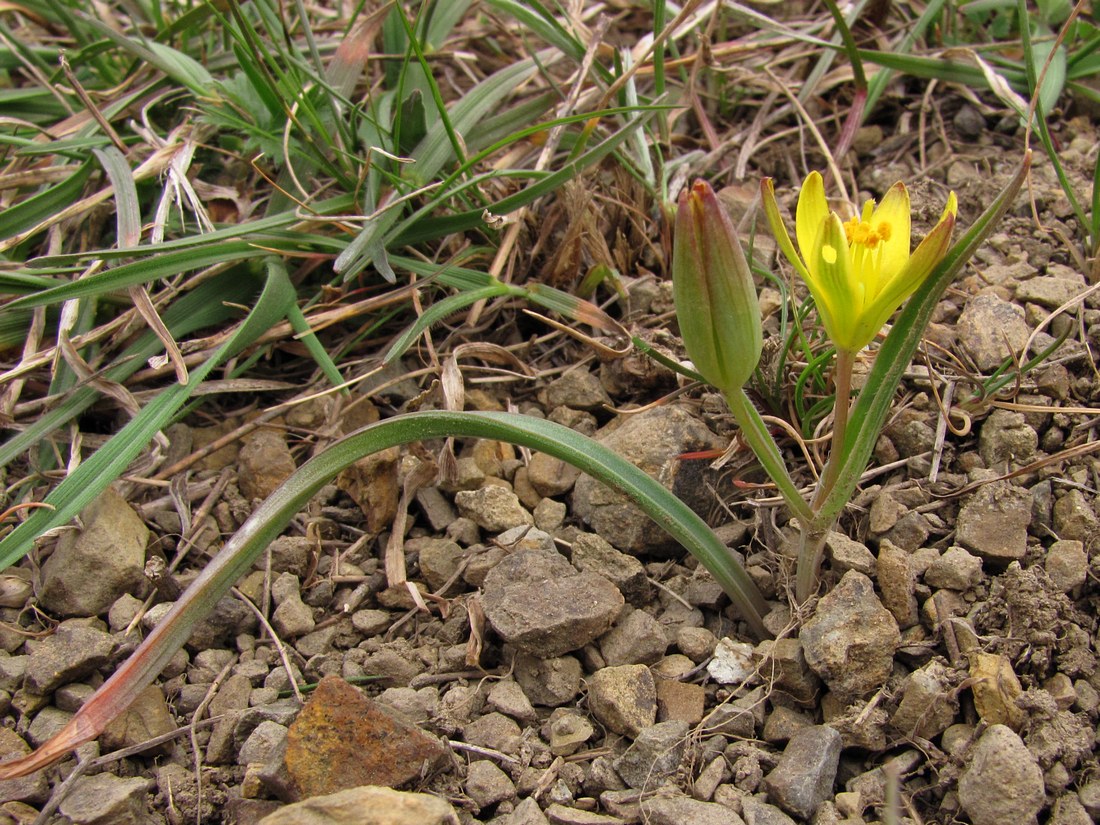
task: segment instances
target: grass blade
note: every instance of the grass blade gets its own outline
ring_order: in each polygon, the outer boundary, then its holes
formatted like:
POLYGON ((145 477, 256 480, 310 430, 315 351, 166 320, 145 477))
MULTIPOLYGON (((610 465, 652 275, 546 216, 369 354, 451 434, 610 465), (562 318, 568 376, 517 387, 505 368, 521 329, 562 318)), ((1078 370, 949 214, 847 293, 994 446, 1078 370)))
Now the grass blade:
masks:
POLYGON ((126 466, 138 456, 157 432, 167 424, 187 399, 212 370, 230 356, 247 346, 285 316, 296 295, 283 269, 269 267, 267 280, 255 307, 232 335, 205 364, 193 371, 187 384, 175 384, 163 391, 100 449, 65 478, 44 500, 55 509, 39 509, 0 542, 0 570, 8 567, 28 552, 36 538, 47 531, 66 524, 125 470, 126 466))

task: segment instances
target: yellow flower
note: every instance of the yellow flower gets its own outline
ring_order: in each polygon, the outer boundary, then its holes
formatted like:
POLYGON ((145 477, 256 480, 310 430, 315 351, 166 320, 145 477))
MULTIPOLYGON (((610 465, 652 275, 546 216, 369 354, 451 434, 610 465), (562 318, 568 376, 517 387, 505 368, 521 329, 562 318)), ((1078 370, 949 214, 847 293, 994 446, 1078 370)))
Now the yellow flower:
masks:
POLYGON ((765 213, 779 247, 809 288, 827 333, 838 348, 855 353, 867 345, 899 306, 922 284, 949 248, 957 211, 956 195, 951 193, 939 222, 911 254, 910 249, 911 216, 908 191, 900 181, 892 186, 877 208, 873 199, 865 203, 861 214, 844 221, 828 207, 821 175, 815 171, 804 180, 796 210, 797 252, 782 221, 771 178, 761 182, 765 213))

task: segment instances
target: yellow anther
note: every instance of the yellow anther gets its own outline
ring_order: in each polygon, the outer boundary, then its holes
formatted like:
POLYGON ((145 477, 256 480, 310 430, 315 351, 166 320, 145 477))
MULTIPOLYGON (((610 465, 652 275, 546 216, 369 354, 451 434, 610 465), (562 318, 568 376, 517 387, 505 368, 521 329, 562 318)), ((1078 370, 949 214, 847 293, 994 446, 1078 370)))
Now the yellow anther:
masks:
POLYGON ((872 249, 881 241, 888 241, 891 234, 891 228, 888 222, 882 221, 875 227, 868 221, 854 217, 843 224, 849 245, 861 245, 872 249))

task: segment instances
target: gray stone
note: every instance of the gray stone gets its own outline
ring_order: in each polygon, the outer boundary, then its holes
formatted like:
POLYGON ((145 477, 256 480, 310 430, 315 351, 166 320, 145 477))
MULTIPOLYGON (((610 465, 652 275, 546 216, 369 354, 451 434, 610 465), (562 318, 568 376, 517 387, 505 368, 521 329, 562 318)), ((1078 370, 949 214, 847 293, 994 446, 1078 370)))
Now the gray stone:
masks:
POLYGON ((119 597, 142 586, 144 579, 145 548, 149 532, 141 519, 120 494, 108 487, 81 512, 82 530, 63 532, 53 552, 42 566, 42 583, 39 593, 40 602, 51 613, 62 616, 93 616, 106 612, 119 597))
POLYGON ((272 615, 272 625, 282 638, 296 638, 312 631, 316 624, 312 609, 301 601, 298 577, 288 573, 282 573, 271 586, 272 596, 277 606, 272 615))
POLYGON ((1088 814, 1095 820, 1100 820, 1100 779, 1092 779, 1078 789, 1078 797, 1088 814))
POLYGON ((841 735, 833 729, 825 726, 812 726, 797 732, 790 739, 777 765, 763 780, 770 800, 790 814, 808 820, 815 814, 821 803, 832 796, 832 789, 837 771, 841 749, 841 735))
POLYGON ((455 521, 458 516, 457 511, 450 501, 446 498, 437 486, 419 488, 416 494, 416 501, 420 506, 433 530, 442 533, 455 521))
POLYGON ((271 557, 271 569, 273 573, 291 573, 301 578, 308 574, 315 542, 307 536, 279 536, 269 546, 271 557))
POLYGON ((1038 444, 1038 434, 1022 413, 1003 409, 994 409, 982 424, 979 439, 979 452, 987 467, 993 468, 1003 462, 1016 467, 1034 459, 1038 444))
POLYGON ((1032 500, 1027 491, 1006 481, 993 481, 980 487, 969 496, 960 509, 956 526, 956 537, 960 544, 974 551, 985 560, 998 565, 1006 565, 1012 561, 1019 561, 1024 557, 1026 550, 1027 529, 1031 519, 1032 500))
POLYGON ((910 554, 895 545, 889 539, 884 539, 880 544, 876 567, 876 579, 882 594, 882 604, 895 618, 901 630, 918 624, 918 605, 914 594, 915 578, 910 566, 910 554))
POLYGON ((629 787, 645 790, 653 790, 674 779, 683 758, 690 728, 687 723, 680 721, 669 721, 648 726, 637 735, 634 742, 621 756, 614 760, 614 768, 629 787))
MULTIPOLYGON (((597 440, 643 470, 669 488, 690 506, 703 512, 714 505, 712 494, 700 476, 706 469, 702 462, 682 462, 677 457, 684 452, 725 448, 725 442, 682 408, 674 406, 661 406, 620 420, 597 434, 597 440)), ((594 532, 605 537, 621 550, 632 552, 669 552, 679 547, 661 530, 623 493, 606 486, 583 474, 574 485, 574 512, 592 527, 594 532)))
POLYGON ((238 484, 241 494, 247 499, 266 498, 297 469, 283 432, 271 429, 261 428, 246 438, 238 454, 238 484))
POLYGON ((765 741, 774 744, 785 744, 797 731, 813 725, 813 720, 807 714, 783 705, 777 705, 768 715, 763 730, 763 737, 765 741))
POLYGON ((617 817, 591 812, 558 803, 554 803, 547 807, 545 814, 551 825, 627 825, 627 821, 617 817))
POLYGON ((380 634, 386 631, 394 621, 393 615, 387 611, 372 609, 359 610, 352 614, 352 624, 354 629, 365 636, 369 637, 380 634))
MULTIPOLYGON (((29 775, 0 781, 0 800, 25 802, 29 804, 41 804, 48 799, 50 791, 45 771, 37 771, 29 775)), ((30 753, 31 749, 15 731, 7 727, 0 727, 0 760, 5 762, 12 758, 22 757, 30 753)))
POLYGON ((863 543, 858 542, 839 532, 831 531, 826 538, 826 545, 832 564, 832 568, 835 572, 843 574, 849 570, 855 570, 868 576, 873 576, 875 569, 875 557, 863 543))
POLYGON ((942 664, 934 660, 910 674, 904 684, 901 701, 891 719, 891 725, 904 736, 931 739, 946 730, 954 721, 959 708, 958 696, 954 688, 957 682, 942 664))
POLYGON ((652 589, 647 579, 645 570, 642 564, 636 557, 622 553, 601 537, 590 533, 580 533, 572 541, 572 564, 580 571, 602 575, 616 585, 627 600, 633 602, 646 600, 652 589))
POLYGON ((802 642, 798 639, 788 637, 775 640, 767 640, 757 645, 755 653, 758 658, 760 671, 770 683, 774 680, 775 686, 804 708, 815 705, 820 686, 817 676, 809 667, 802 642))
POLYGON ((885 537, 898 547, 911 553, 924 545, 931 532, 927 518, 920 512, 910 511, 903 515, 888 532, 885 537))
POLYGON ((547 497, 559 496, 571 491, 581 471, 576 467, 546 453, 537 452, 532 454, 527 466, 528 480, 531 485, 540 496, 547 497))
POLYGON ((900 643, 900 634, 896 620, 879 602, 870 579, 856 571, 848 571, 834 589, 821 599, 814 615, 801 629, 799 636, 807 663, 829 686, 831 690, 845 697, 862 696, 881 686, 891 674, 894 652, 900 643))
POLYGON ((527 697, 533 704, 551 707, 557 707, 572 701, 581 690, 582 667, 580 661, 572 656, 553 657, 546 659, 525 654, 516 657, 514 675, 527 697))
POLYGON ((487 699, 489 705, 499 711, 520 721, 530 723, 537 719, 537 715, 530 701, 521 686, 515 681, 511 679, 503 679, 495 684, 490 690, 487 699))
POLYGON ((518 724, 510 718, 499 713, 493 712, 479 717, 463 727, 463 738, 471 744, 493 749, 509 754, 518 753, 522 740, 521 731, 518 724))
POLYGON ((34 645, 26 664, 26 687, 35 694, 45 695, 65 684, 79 680, 107 664, 115 647, 114 639, 105 632, 89 627, 61 625, 56 632, 34 645))
POLYGON ((686 797, 657 797, 641 801, 641 810, 645 821, 653 825, 684 825, 688 822, 692 825, 742 825, 743 821, 736 813, 726 806, 709 802, 700 801, 686 797))
POLYGON ((288 805, 263 818, 257 825, 459 825, 459 820, 450 804, 434 795, 398 791, 378 786, 360 786, 328 795, 318 796, 288 805))
POLYGON ((588 681, 588 698, 589 710, 596 719, 614 732, 634 737, 644 728, 653 725, 657 712, 656 686, 650 669, 643 665, 624 665, 616 667, 605 667, 596 672, 588 681))
POLYGON ((406 552, 415 551, 418 555, 420 572, 430 589, 434 592, 439 591, 448 581, 459 580, 457 574, 463 562, 463 552, 457 543, 449 539, 426 537, 408 540, 405 544, 406 552))
POLYGON ((715 651, 718 640, 710 630, 700 627, 681 627, 676 631, 675 644, 679 651, 696 663, 700 663, 712 655, 715 651))
POLYGON ((238 754, 238 764, 245 766, 255 763, 266 763, 277 750, 285 746, 288 728, 273 721, 262 721, 249 735, 241 747, 238 754))
POLYGON ((1075 794, 1067 793, 1059 797, 1052 807, 1051 815, 1048 821, 1048 825, 1092 825, 1096 821, 1091 818, 1075 794))
POLYGON ((969 762, 959 779, 958 792, 960 804, 975 825, 999 825, 1009 821, 1023 825, 1035 822, 1037 814, 1045 805, 1045 788, 1042 770, 1017 734, 1006 726, 997 724, 990 727, 983 733, 971 753, 969 762))
POLYGON ((745 796, 742 800, 742 816, 746 825, 795 825, 794 821, 781 810, 775 806, 767 803, 757 797, 745 796))
POLYGON ((25 655, 10 656, 6 655, 0 655, 0 689, 9 693, 13 693, 21 687, 24 681, 29 657, 25 655))
POLYGON ((628 607, 623 609, 614 626, 598 640, 600 651, 607 666, 614 666, 632 664, 653 664, 663 657, 669 645, 669 640, 666 632, 662 625, 646 611, 632 609, 628 607))
POLYGON ((1082 541, 1062 539, 1053 543, 1047 551, 1044 561, 1044 567, 1054 586, 1062 592, 1068 592, 1084 583, 1087 576, 1089 561, 1082 541))
POLYGON ((543 498, 534 509, 533 514, 536 528, 549 532, 557 531, 563 524, 568 509, 566 503, 547 498, 543 498))
POLYGON ((60 803, 60 812, 76 825, 147 825, 150 815, 145 804, 150 785, 146 780, 138 778, 123 778, 104 773, 79 778, 60 803))
POLYGON ((462 516, 471 519, 481 528, 491 533, 500 533, 520 525, 533 526, 534 521, 532 515, 524 508, 515 492, 497 484, 490 484, 473 491, 460 491, 455 494, 455 502, 462 516))
POLYGON ((975 585, 981 580, 982 570, 982 562, 980 558, 970 553, 962 547, 952 546, 941 556, 930 564, 924 574, 924 580, 929 586, 964 592, 975 585))
POLYGON ((1055 502, 1053 510, 1053 529, 1060 539, 1087 542, 1093 541, 1100 526, 1100 522, 1092 505, 1081 490, 1071 488, 1055 502))
POLYGON ((929 415, 914 410, 903 412, 902 420, 888 426, 886 430, 886 434, 895 446, 901 458, 907 458, 920 455, 933 449, 935 441, 935 431, 928 421, 929 415))
POLYGON ((546 406, 550 409, 563 406, 579 410, 598 410, 611 405, 611 399, 600 383, 598 376, 584 369, 570 369, 551 382, 546 389, 546 406))
POLYGON ((959 341, 981 371, 988 372, 995 369, 1007 358, 1020 354, 1030 334, 1022 309, 992 294, 984 293, 969 298, 957 324, 959 341))
POLYGON ((1034 303, 1049 309, 1056 309, 1080 296, 1087 286, 1079 275, 1075 278, 1044 276, 1040 276, 1023 281, 1017 285, 1015 293, 1016 300, 1019 304, 1034 303))
POLYGON ((572 709, 558 708, 551 715, 549 721, 550 745, 551 753, 557 756, 569 756, 578 751, 588 740, 595 733, 595 729, 585 716, 578 711, 572 709))
POLYGON ((466 786, 466 793, 479 808, 485 808, 506 799, 512 799, 516 793, 516 789, 509 776, 491 761, 482 759, 472 762, 467 769, 466 786))
POLYGON ((500 637, 522 651, 539 657, 552 658, 582 647, 604 633, 609 628, 623 607, 624 599, 615 586, 602 576, 590 573, 579 573, 561 556, 553 552, 526 550, 513 553, 494 568, 486 578, 481 603, 487 619, 500 637))
POLYGON ((495 825, 549 825, 549 822, 536 801, 530 797, 525 797, 516 805, 515 809, 498 823, 494 820, 495 825))
POLYGON ((249 609, 233 596, 226 596, 218 601, 214 608, 195 627, 187 643, 188 647, 197 651, 207 650, 225 646, 226 642, 238 634, 248 632, 257 625, 256 619, 249 609))

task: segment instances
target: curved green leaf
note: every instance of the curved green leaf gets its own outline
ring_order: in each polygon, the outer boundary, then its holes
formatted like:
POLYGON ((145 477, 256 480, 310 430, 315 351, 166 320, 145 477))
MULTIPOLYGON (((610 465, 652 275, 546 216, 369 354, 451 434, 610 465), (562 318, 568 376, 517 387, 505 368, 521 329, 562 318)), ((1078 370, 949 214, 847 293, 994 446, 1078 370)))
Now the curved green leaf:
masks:
POLYGON ((440 437, 477 437, 511 442, 548 453, 625 492, 702 563, 720 583, 758 636, 769 637, 761 619, 768 606, 750 577, 699 516, 654 479, 606 447, 566 427, 548 421, 511 413, 434 411, 409 414, 370 425, 347 436, 308 461, 263 502, 181 596, 129 659, 90 697, 63 730, 30 755, 0 766, 0 778, 24 775, 52 763, 79 745, 95 737, 151 683, 204 617, 314 495, 342 470, 365 456, 396 445, 440 437))

